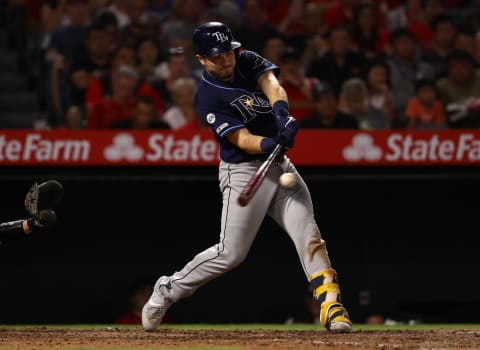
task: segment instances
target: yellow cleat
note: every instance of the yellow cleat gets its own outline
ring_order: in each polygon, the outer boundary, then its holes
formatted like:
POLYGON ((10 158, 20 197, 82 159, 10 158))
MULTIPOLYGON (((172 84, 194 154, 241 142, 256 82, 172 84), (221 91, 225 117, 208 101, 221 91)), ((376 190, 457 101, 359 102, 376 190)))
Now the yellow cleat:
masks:
POLYGON ((321 307, 320 320, 321 324, 329 331, 333 333, 347 333, 352 332, 352 322, 350 321, 348 313, 341 303, 334 301, 322 303, 321 307))

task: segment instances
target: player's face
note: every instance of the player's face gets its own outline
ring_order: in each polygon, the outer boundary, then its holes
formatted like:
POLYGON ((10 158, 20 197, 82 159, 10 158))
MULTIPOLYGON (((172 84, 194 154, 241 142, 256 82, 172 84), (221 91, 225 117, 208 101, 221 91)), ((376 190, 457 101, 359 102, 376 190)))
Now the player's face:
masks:
POLYGON ((234 50, 233 50, 214 56, 210 57, 202 56, 197 55, 197 57, 207 72, 217 79, 223 81, 233 81, 234 76, 235 60, 235 55, 234 50))

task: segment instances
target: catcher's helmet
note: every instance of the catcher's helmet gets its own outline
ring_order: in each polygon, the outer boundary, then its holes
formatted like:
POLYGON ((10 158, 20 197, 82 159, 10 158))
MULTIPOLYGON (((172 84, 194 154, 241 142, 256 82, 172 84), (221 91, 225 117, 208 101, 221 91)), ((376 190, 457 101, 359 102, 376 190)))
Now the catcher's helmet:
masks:
POLYGON ((234 40, 230 30, 224 23, 212 21, 214 22, 208 22, 203 24, 194 30, 193 37, 193 44, 195 53, 204 56, 215 56, 220 54, 240 47, 241 43, 234 40))

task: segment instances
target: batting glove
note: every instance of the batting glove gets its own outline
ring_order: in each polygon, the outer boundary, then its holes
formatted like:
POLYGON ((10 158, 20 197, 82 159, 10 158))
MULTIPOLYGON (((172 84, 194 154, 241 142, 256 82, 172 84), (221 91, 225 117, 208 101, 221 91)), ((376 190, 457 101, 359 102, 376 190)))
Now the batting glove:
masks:
POLYGON ((273 114, 275 118, 277 129, 279 133, 283 131, 287 125, 287 124, 291 122, 291 119, 294 119, 290 114, 288 110, 288 104, 287 102, 282 100, 277 100, 273 105, 273 114))
POLYGON ((298 131, 298 127, 296 121, 292 117, 292 119, 286 126, 279 134, 277 138, 278 142, 278 143, 282 144, 285 148, 286 149, 291 149, 293 146, 295 141, 295 137, 298 131))

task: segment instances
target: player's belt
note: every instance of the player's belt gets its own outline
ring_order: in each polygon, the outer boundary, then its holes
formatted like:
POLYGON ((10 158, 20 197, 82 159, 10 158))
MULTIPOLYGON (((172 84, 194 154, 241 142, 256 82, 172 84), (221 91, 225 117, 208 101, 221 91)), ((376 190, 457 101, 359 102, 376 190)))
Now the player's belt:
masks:
MULTIPOLYGON (((259 155, 254 155, 251 159, 251 161, 259 161, 263 162, 264 161, 268 158, 269 154, 257 154, 259 155)), ((274 162, 277 163, 282 163, 284 159, 284 154, 282 151, 279 156, 274 159, 274 162)))

